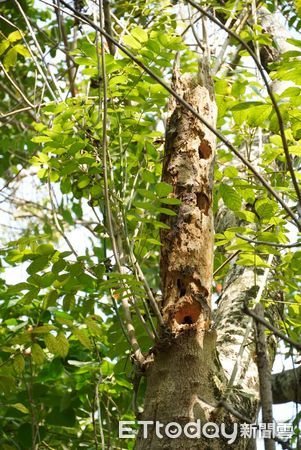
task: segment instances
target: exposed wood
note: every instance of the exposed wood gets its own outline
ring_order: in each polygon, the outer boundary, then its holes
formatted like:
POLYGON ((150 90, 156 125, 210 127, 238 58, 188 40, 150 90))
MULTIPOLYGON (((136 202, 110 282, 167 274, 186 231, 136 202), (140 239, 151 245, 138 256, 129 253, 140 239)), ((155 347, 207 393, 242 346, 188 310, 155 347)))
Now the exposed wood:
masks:
MULTIPOLYGON (((170 230, 163 230, 161 234, 162 249, 160 266, 163 300, 163 318, 170 329, 177 334, 188 328, 201 329, 208 329, 210 325, 213 243, 212 189, 213 185, 213 165, 215 146, 215 136, 188 111, 174 101, 170 104, 171 114, 168 124, 166 136, 166 145, 163 169, 163 181, 167 182, 173 186, 173 196, 181 201, 176 217, 165 216, 163 220, 170 226, 170 230)), ((175 75, 174 85, 176 90, 183 95, 185 100, 190 104, 214 126, 216 118, 216 106, 209 89, 198 84, 196 80, 191 77, 179 77, 175 75)))

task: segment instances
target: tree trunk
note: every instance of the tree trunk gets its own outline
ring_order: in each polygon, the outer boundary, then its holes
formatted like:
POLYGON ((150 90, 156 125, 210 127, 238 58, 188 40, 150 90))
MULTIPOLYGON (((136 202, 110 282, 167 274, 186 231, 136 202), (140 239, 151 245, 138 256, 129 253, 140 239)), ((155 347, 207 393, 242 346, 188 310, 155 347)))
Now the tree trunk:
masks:
MULTIPOLYGON (((211 318, 211 295, 213 248, 213 222, 212 207, 213 165, 215 146, 215 137, 189 111, 171 100, 170 107, 171 115, 167 125, 165 157, 163 168, 163 180, 173 185, 173 196, 182 201, 175 217, 167 216, 163 218, 170 228, 162 231, 161 274, 163 300, 162 313, 166 327, 162 332, 162 338, 153 350, 153 361, 146 370, 147 386, 144 411, 141 420, 154 422, 147 426, 147 432, 141 428, 136 445, 137 450, 180 449, 200 449, 247 448, 247 441, 237 438, 232 445, 225 437, 226 433, 231 434, 237 418, 217 405, 225 390, 227 378, 224 374, 216 354, 216 331, 211 318), (208 427, 194 439, 183 431, 186 423, 199 421, 203 425, 209 422, 224 426, 225 432, 208 427), (156 431, 155 424, 164 426, 156 431), (174 429, 169 424, 175 422, 174 429), (207 434, 216 437, 203 436, 207 434)), ((174 88, 209 122, 215 127, 216 108, 209 81, 207 86, 201 86, 191 77, 179 77, 174 73, 174 88)), ((244 395, 242 409, 248 417, 254 417, 257 407, 244 395)))

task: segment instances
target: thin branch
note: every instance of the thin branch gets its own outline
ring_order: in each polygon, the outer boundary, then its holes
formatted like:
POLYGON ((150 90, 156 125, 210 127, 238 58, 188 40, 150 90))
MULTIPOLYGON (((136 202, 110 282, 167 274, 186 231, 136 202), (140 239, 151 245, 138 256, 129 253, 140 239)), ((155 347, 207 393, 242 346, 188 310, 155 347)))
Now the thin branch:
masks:
MULTIPOLYGON (((221 67, 225 53, 228 47, 230 41, 229 36, 225 40, 219 53, 217 56, 214 66, 212 70, 212 75, 216 75, 217 73, 221 67)), ((247 8, 247 12, 245 14, 241 14, 245 12, 244 11, 241 13, 239 17, 234 24, 233 28, 234 28, 236 32, 238 32, 242 29, 250 14, 250 12, 247 8)), ((225 25, 226 27, 230 27, 232 20, 231 14, 233 16, 237 8, 238 2, 239 1, 236 1, 230 16, 225 25)))
MULTIPOLYGON (((49 65, 45 59, 41 48, 34 32, 29 21, 27 16, 21 6, 18 0, 13 0, 19 10, 28 28, 30 34, 40 55, 44 65, 47 69, 53 82, 57 89, 62 100, 62 96, 60 88, 49 67, 49 65)), ((36 66, 46 85, 54 100, 58 100, 54 92, 49 83, 47 78, 42 69, 31 49, 29 45, 27 47, 36 66)))
MULTIPOLYGON (((85 23, 89 24, 89 25, 108 39, 111 39, 116 46, 162 86, 181 104, 197 118, 230 149, 248 168, 277 201, 280 203, 283 208, 293 220, 300 231, 301 229, 301 223, 297 217, 290 208, 280 196, 244 156, 240 154, 238 150, 230 143, 224 135, 217 130, 208 122, 187 102, 179 95, 163 80, 158 76, 135 56, 125 47, 109 35, 103 28, 99 27, 87 17, 79 13, 77 13, 75 9, 63 0, 61 2, 65 7, 73 12, 75 16, 85 23)), ((44 0, 40 0, 47 5, 53 6, 44 0)))
MULTIPOLYGON (((111 16, 110 5, 110 1, 108 0, 103 0, 104 23, 104 28, 108 34, 112 37, 113 37, 112 26, 111 16)), ((108 46, 111 54, 113 55, 116 53, 116 49, 114 43, 110 40, 108 40, 108 46)))
POLYGON ((219 412, 221 408, 225 408, 228 412, 241 421, 245 423, 252 424, 252 420, 241 414, 228 403, 224 400, 223 399, 217 402, 216 404, 210 403, 206 400, 198 396, 199 400, 204 403, 208 406, 213 410, 211 414, 212 416, 213 417, 219 415, 219 412))
POLYGON ((48 186, 49 196, 53 217, 55 226, 57 230, 61 235, 74 255, 77 257, 79 256, 68 238, 65 233, 58 219, 57 213, 56 211, 56 207, 54 203, 52 189, 50 181, 50 177, 48 177, 48 186))
POLYGON ((28 100, 26 96, 9 74, 6 70, 3 64, 0 61, 0 66, 4 73, 4 74, 6 77, 10 82, 18 93, 19 93, 22 98, 26 103, 28 105, 32 108, 34 108, 34 105, 28 100))
POLYGON ((76 97, 76 91, 74 81, 74 76, 73 71, 74 67, 71 66, 71 59, 69 53, 68 39, 67 38, 65 26, 63 22, 63 18, 61 14, 60 5, 60 0, 56 0, 58 1, 58 8, 54 10, 56 11, 57 21, 62 40, 64 45, 65 53, 66 57, 67 71, 69 82, 70 90, 72 97, 76 97))
POLYGON ((221 400, 217 403, 216 407, 217 409, 221 407, 227 410, 231 414, 235 417, 239 419, 241 421, 245 423, 252 424, 253 422, 245 416, 241 414, 228 403, 223 400, 221 400))
MULTIPOLYGON (((102 128, 102 141, 103 167, 104 191, 106 214, 108 229, 112 245, 113 252, 118 270, 122 274, 124 271, 120 259, 115 237, 110 204, 107 159, 107 154, 108 150, 107 145, 107 78, 105 62, 105 51, 104 47, 103 34, 101 34, 101 62, 103 94, 102 128)), ((136 337, 135 329, 133 325, 129 304, 127 298, 123 297, 121 301, 125 318, 127 333, 136 359, 140 364, 144 361, 144 357, 142 353, 136 337)), ((99 13, 101 26, 103 21, 102 14, 102 5, 101 0, 99 2, 99 13)), ((96 31, 99 31, 97 26, 92 22, 95 27, 96 31)))
POLYGON ((293 340, 282 332, 280 331, 264 319, 258 316, 256 313, 249 309, 246 303, 243 307, 243 312, 251 317, 255 320, 259 322, 272 332, 277 336, 298 350, 301 351, 301 343, 299 343, 293 340))
POLYGON ((236 235, 237 237, 246 241, 250 243, 254 243, 256 245, 265 245, 282 248, 290 248, 299 247, 301 246, 301 242, 296 242, 292 244, 285 244, 272 242, 264 241, 260 241, 249 238, 238 233, 236 233, 236 235))
POLYGON ((204 52, 205 50, 205 48, 198 35, 195 26, 195 24, 192 19, 191 14, 190 8, 188 4, 188 12, 190 24, 191 29, 195 40, 200 49, 204 52))
POLYGON ((13 110, 9 112, 4 114, 0 112, 0 118, 1 120, 16 114, 23 112, 28 111, 34 108, 35 105, 31 105, 33 106, 29 106, 18 109, 17 110, 13 110))
POLYGON ((213 272, 213 277, 219 273, 225 266, 241 252, 241 250, 238 250, 232 254, 213 272))

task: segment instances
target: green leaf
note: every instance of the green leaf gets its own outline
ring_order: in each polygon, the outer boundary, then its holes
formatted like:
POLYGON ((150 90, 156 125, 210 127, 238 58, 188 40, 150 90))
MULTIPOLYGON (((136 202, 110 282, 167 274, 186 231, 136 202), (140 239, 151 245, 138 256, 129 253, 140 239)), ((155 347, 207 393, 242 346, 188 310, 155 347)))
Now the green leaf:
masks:
POLYGON ((146 31, 140 27, 137 27, 132 30, 131 31, 131 35, 139 42, 145 43, 148 39, 148 35, 146 31))
POLYGON ((11 66, 15 66, 17 61, 17 53, 15 49, 13 48, 12 48, 5 54, 4 59, 4 65, 8 70, 11 66))
POLYGON ((103 190, 101 186, 99 185, 95 185, 91 188, 90 192, 93 197, 100 197, 102 194, 103 190))
POLYGON ((123 43, 134 49, 139 50, 141 48, 141 44, 132 36, 130 35, 125 35, 123 38, 123 43))
POLYGON ((46 294, 43 303, 43 309, 47 309, 47 308, 56 306, 59 295, 57 291, 56 290, 52 290, 46 294))
POLYGON ((244 110, 249 109, 254 106, 260 106, 264 104, 261 102, 255 101, 251 101, 249 102, 241 102, 237 104, 230 109, 233 111, 240 111, 244 110))
POLYGON ((44 341, 46 346, 50 353, 54 354, 58 353, 59 346, 56 338, 53 334, 50 333, 44 336, 44 341))
POLYGON ((170 216, 176 216, 177 214, 176 212, 170 209, 166 208, 158 208, 157 212, 170 216))
POLYGON ((13 391, 15 390, 15 378, 9 375, 8 376, 4 375, 0 375, 0 392, 4 393, 4 395, 8 395, 13 391))
POLYGON ((16 403, 14 404, 10 404, 9 406, 19 411, 24 414, 29 414, 29 411, 27 407, 21 403, 16 403))
POLYGON ((13 367, 17 375, 21 375, 23 372, 25 368, 25 361, 23 355, 19 354, 18 354, 14 357, 13 362, 13 367))
POLYGON ((300 144, 298 145, 289 146, 289 153, 293 155, 300 156, 301 156, 301 146, 300 144))
POLYGON ((152 203, 137 201, 135 201, 134 204, 136 208, 144 209, 145 210, 150 211, 154 211, 154 205, 152 203))
POLYGON ((171 193, 172 193, 173 189, 173 187, 169 184, 164 182, 160 182, 156 184, 155 190, 156 192, 159 197, 165 197, 171 193))
POLYGON ((90 349, 92 348, 91 342, 85 330, 81 329, 78 329, 74 328, 73 330, 73 334, 80 342, 85 348, 90 349))
POLYGON ((63 303, 63 307, 64 311, 66 311, 73 310, 75 306, 75 298, 74 294, 67 294, 64 296, 63 303))
POLYGON ((66 267, 67 263, 64 259, 60 258, 58 261, 53 264, 52 268, 52 272, 56 274, 57 274, 62 271, 66 267))
POLYGON ((225 205, 229 208, 234 211, 238 211, 241 209, 242 201, 241 197, 240 196, 235 189, 231 186, 221 183, 219 188, 220 192, 220 194, 223 200, 225 205))
POLYGON ((253 108, 250 108, 247 118, 247 120, 250 126, 253 127, 263 126, 266 120, 267 120, 273 109, 271 105, 260 105, 253 108))
POLYGON ((36 136, 31 139, 31 141, 34 143, 43 143, 52 141, 52 139, 48 136, 36 136))
POLYGON ((269 266, 259 255, 255 254, 249 254, 241 253, 239 258, 237 262, 237 265, 241 266, 252 267, 261 267, 268 268, 269 266))
POLYGON ((78 186, 81 190, 82 189, 86 187, 90 184, 90 180, 91 181, 89 176, 87 175, 83 175, 85 176, 80 177, 78 184, 78 186))
POLYGON ((24 45, 18 44, 14 46, 15 51, 25 57, 31 57, 31 55, 29 51, 24 45))
POLYGON ((156 196, 152 191, 145 189, 137 189, 137 192, 141 195, 151 200, 156 200, 157 197, 156 196))
POLYGON ((255 209, 258 215, 262 218, 270 219, 270 218, 274 217, 274 216, 278 209, 278 207, 277 203, 272 200, 265 198, 267 199, 261 199, 255 202, 255 209))
POLYGON ((160 246, 163 244, 159 243, 161 242, 157 240, 152 238, 148 238, 150 239, 147 239, 147 242, 154 245, 160 246))
POLYGON ((20 33, 22 32, 18 30, 16 31, 15 31, 9 34, 7 38, 9 41, 10 42, 12 43, 22 39, 23 37, 22 33, 20 33))
POLYGON ((164 204, 173 205, 179 205, 181 204, 181 200, 176 198, 160 198, 160 202, 164 204))
POLYGON ((53 254, 55 250, 52 244, 43 244, 39 246, 38 246, 36 250, 36 251, 38 254, 48 256, 53 254))
POLYGON ((58 351, 57 351, 60 357, 64 358, 68 355, 69 351, 69 343, 64 333, 60 332, 57 336, 56 341, 57 341, 58 351))
POLYGON ((55 327, 52 325, 45 324, 38 327, 36 327, 33 329, 33 333, 36 334, 41 334, 48 333, 50 331, 55 330, 55 327))
POLYGON ((38 272, 46 267, 48 263, 48 257, 46 256, 41 256, 37 258, 28 266, 29 267, 25 270, 31 275, 34 274, 38 272))
POLYGON ((0 57, 7 49, 8 47, 9 49, 10 44, 8 40, 4 40, 0 42, 0 57))
POLYGON ((31 348, 31 352, 33 363, 37 365, 42 365, 44 361, 45 357, 44 353, 42 349, 39 344, 35 343, 34 343, 31 348))

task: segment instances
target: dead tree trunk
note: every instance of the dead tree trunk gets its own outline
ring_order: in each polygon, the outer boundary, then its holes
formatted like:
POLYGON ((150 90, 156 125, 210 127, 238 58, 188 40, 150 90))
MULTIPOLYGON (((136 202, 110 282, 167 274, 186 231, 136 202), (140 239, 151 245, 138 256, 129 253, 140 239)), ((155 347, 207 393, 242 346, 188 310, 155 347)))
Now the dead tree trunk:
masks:
MULTIPOLYGON (((195 439, 183 432, 186 423, 199 421, 203 424, 210 422, 223 425, 226 433, 232 434, 234 422, 238 420, 227 411, 216 406, 226 387, 226 380, 216 354, 216 331, 213 325, 211 307, 212 262, 213 258, 213 223, 212 206, 213 166, 215 146, 215 136, 182 106, 172 101, 170 105, 170 118, 167 125, 165 157, 163 168, 163 180, 173 185, 173 196, 182 201, 175 217, 166 216, 165 221, 170 227, 161 234, 162 248, 160 265, 163 300, 162 312, 166 328, 159 343, 154 350, 154 359, 147 369, 147 388, 145 400, 145 407, 142 420, 155 422, 147 426, 147 432, 144 436, 141 428, 136 445, 137 450, 180 449, 200 449, 247 448, 247 441, 238 439, 232 444, 214 428, 209 429, 204 433, 215 437, 195 435, 195 439), (176 421, 174 428, 168 424, 176 421), (156 430, 156 425, 162 428, 156 430)), ((209 122, 215 127, 216 107, 209 82, 207 86, 201 86, 191 77, 176 78, 174 85, 178 92, 209 122)), ((247 415, 254 417, 254 403, 248 401, 247 415)))

